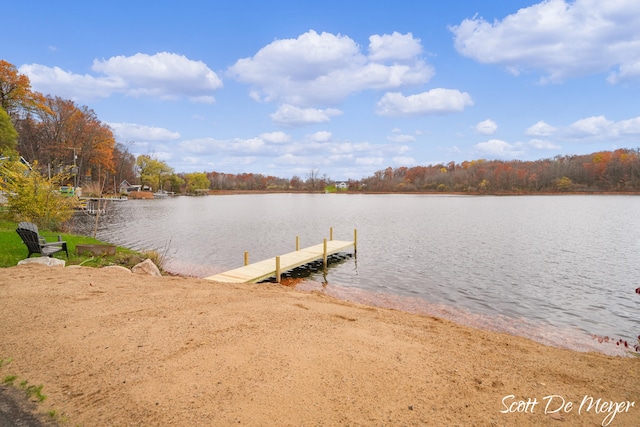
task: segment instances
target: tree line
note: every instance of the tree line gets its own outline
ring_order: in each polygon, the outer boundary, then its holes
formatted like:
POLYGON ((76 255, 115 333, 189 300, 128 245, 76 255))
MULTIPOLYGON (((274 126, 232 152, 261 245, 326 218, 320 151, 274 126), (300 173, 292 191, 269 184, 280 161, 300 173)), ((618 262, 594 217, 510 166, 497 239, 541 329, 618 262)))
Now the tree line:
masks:
MULTIPOLYGON (((117 191, 119 184, 125 180, 132 184, 140 184, 154 190, 164 190, 179 193, 197 193, 210 191, 323 191, 335 182, 325 174, 320 177, 318 169, 312 169, 302 177, 283 178, 251 173, 232 174, 220 172, 177 173, 166 163, 149 154, 136 157, 128 151, 131 143, 117 142, 110 127, 99 120, 95 112, 88 107, 77 105, 74 101, 33 91, 27 76, 20 74, 16 67, 4 60, 0 61, 0 158, 15 153, 37 167, 45 177, 65 173, 68 183, 84 187, 99 185, 100 192, 117 191)), ((454 192, 476 194, 499 193, 574 192, 640 192, 640 148, 605 151, 584 155, 558 156, 548 159, 529 161, 476 160, 423 166, 388 168, 377 171, 371 176, 347 182, 348 191, 371 192, 454 192)))
POLYGON ((474 193, 528 193, 553 192, 640 192, 640 149, 618 149, 614 151, 604 151, 583 155, 567 155, 533 161, 478 160, 425 166, 389 168, 375 172, 372 176, 350 183, 350 188, 376 192, 451 192, 474 193))

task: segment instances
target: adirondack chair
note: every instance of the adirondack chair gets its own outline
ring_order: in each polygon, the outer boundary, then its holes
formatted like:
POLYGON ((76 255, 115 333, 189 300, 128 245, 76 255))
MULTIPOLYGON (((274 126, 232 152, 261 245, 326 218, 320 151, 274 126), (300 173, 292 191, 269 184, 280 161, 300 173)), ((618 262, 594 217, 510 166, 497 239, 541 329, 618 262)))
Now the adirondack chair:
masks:
POLYGON ((28 222, 20 222, 16 231, 20 236, 27 247, 29 252, 28 259, 33 253, 38 253, 42 256, 50 257, 54 254, 58 252, 64 251, 68 257, 67 243, 61 240, 61 236, 58 236, 58 241, 48 243, 44 238, 40 236, 36 224, 28 222))

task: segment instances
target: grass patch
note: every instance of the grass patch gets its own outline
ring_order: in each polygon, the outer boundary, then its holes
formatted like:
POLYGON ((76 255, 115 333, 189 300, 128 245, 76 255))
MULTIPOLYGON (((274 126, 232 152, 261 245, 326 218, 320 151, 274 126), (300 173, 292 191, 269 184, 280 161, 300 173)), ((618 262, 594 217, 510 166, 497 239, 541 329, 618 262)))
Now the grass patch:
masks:
POLYGON ((42 402, 46 399, 46 395, 42 394, 42 390, 43 386, 42 384, 38 386, 33 385, 29 385, 28 382, 25 380, 20 382, 20 386, 25 392, 29 398, 34 399, 40 402, 42 402))
POLYGON ((9 385, 13 385, 15 380, 17 379, 17 376, 15 375, 8 375, 3 378, 2 383, 5 384, 9 385))
MULTIPOLYGON (((108 243, 89 237, 64 233, 50 232, 41 230, 39 234, 48 241, 56 241, 58 235, 67 243, 69 254, 68 261, 64 252, 57 253, 53 257, 65 260, 68 265, 80 265, 92 267, 100 267, 110 265, 120 265, 130 268, 145 259, 145 254, 122 247, 117 247, 115 255, 94 257, 86 254, 80 255, 76 255, 76 246, 80 244, 106 244, 108 243)), ((16 233, 17 223, 0 218, 0 259, 0 268, 4 268, 14 266, 27 257, 28 251, 19 235, 16 233)), ((31 257, 37 257, 37 254, 31 257)))

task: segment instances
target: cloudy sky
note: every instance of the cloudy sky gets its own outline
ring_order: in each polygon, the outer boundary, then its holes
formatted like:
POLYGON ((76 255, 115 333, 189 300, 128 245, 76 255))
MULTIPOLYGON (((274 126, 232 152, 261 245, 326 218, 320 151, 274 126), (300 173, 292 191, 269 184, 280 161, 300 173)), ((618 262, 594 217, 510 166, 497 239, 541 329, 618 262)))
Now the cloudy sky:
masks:
POLYGON ((360 179, 386 167, 413 166, 483 158, 530 160, 620 148, 640 148, 640 0, 455 1, 257 0, 58 1, 22 0, 4 4, 0 56, 29 77, 35 90, 69 99, 93 109, 133 154, 149 154, 167 162, 177 172, 211 171, 306 177, 312 169, 335 180, 360 179))

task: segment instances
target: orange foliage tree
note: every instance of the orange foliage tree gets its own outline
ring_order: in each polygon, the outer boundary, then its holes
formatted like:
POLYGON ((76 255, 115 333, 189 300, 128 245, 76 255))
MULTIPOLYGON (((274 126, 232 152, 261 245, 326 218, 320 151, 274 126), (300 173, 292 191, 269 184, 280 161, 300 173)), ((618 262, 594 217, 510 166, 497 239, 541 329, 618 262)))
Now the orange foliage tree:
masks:
POLYGON ((99 120, 94 112, 86 106, 78 107, 73 101, 55 97, 47 96, 44 100, 45 108, 37 110, 35 115, 28 114, 20 127, 22 134, 19 150, 27 155, 30 161, 37 160, 41 163, 57 171, 76 165, 76 174, 79 178, 79 183, 89 181, 102 180, 107 174, 115 172, 114 161, 115 138, 110 128, 99 120))
POLYGON ((30 82, 27 76, 19 73, 14 65, 4 60, 0 60, 0 106, 2 106, 14 122, 15 122, 22 111, 32 111, 42 107, 43 96, 39 93, 32 91, 30 82))

